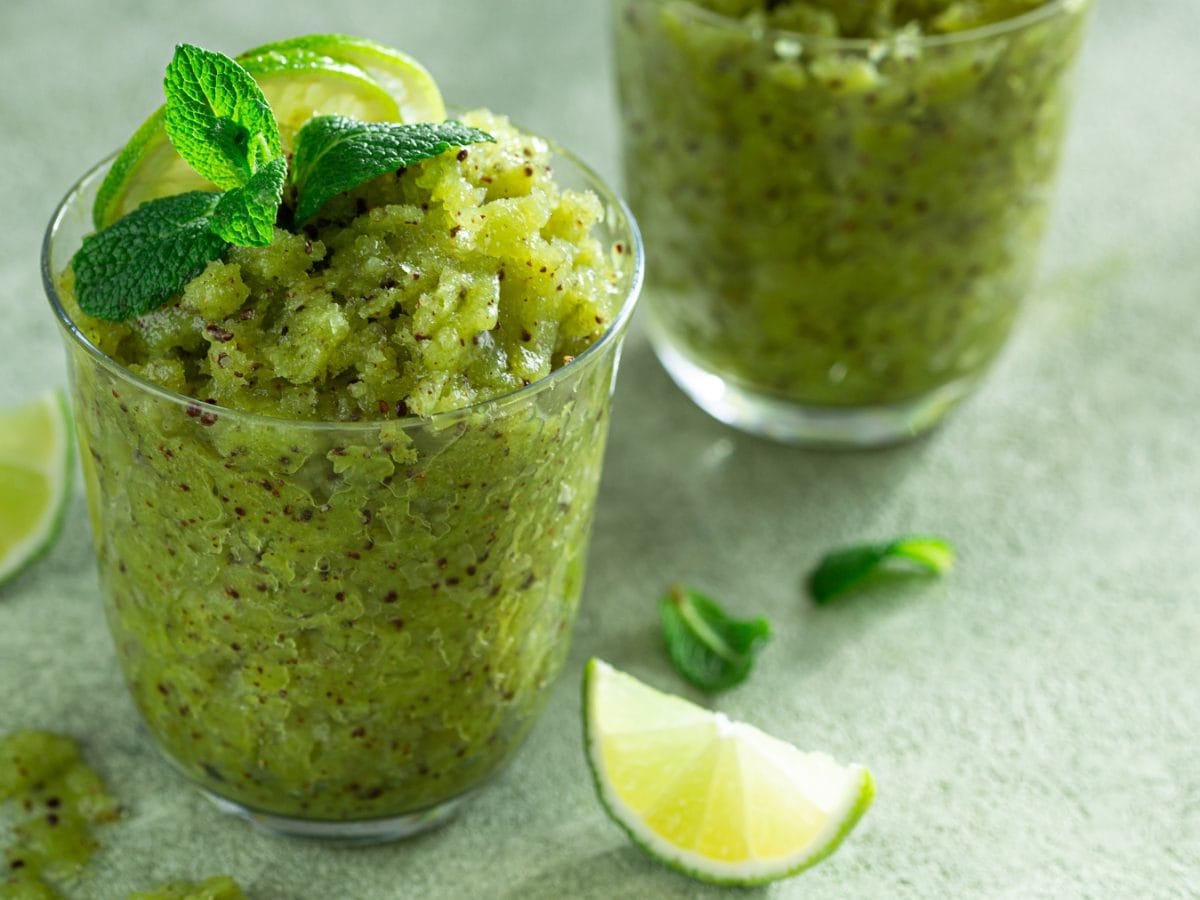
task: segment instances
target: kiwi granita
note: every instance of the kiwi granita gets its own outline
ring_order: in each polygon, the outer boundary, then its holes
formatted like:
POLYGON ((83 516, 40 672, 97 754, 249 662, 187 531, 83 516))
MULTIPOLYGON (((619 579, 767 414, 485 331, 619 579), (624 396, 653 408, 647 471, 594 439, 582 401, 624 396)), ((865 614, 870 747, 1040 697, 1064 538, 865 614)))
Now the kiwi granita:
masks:
POLYGON ((546 375, 586 349, 605 331, 623 300, 612 250, 589 235, 604 211, 595 193, 557 188, 546 141, 520 133, 507 120, 482 110, 463 115, 462 122, 493 134, 497 143, 468 146, 374 180, 327 203, 319 218, 296 233, 278 228, 268 247, 235 247, 189 283, 178 301, 130 322, 110 323, 71 310, 74 319, 96 347, 136 374, 179 393, 224 407, 275 416, 330 421, 361 421, 446 412, 509 393, 546 375))
POLYGON ((95 834, 101 825, 117 820, 122 815, 119 803, 109 792, 100 774, 86 763, 76 742, 63 735, 39 730, 22 730, 0 735, 0 812, 9 820, 9 802, 17 810, 0 865, 0 898, 59 898, 55 884, 75 881, 100 844, 95 834))
POLYGON ((303 228, 276 228, 269 247, 232 247, 161 308, 126 322, 100 322, 79 310, 63 260, 79 245, 82 215, 104 172, 95 172, 63 203, 48 239, 51 300, 65 326, 79 436, 108 618, 127 683, 151 733, 182 771, 225 806, 282 831, 359 840, 400 836, 430 825, 497 770, 527 734, 565 658, 581 586, 619 347, 640 282, 640 245, 631 219, 602 183, 565 153, 484 110, 460 118, 495 137, 382 175, 330 201, 303 228))

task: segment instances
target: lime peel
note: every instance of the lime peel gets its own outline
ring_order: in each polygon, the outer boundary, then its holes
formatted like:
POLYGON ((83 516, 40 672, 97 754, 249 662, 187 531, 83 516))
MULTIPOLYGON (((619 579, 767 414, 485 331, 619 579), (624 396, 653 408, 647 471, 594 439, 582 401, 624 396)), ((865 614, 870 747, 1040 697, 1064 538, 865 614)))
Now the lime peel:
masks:
POLYGON ((608 813, 643 851, 664 864, 698 880, 722 885, 755 886, 796 874, 830 855, 860 820, 874 797, 874 783, 869 771, 861 765, 842 766, 825 753, 806 753, 753 727, 652 688, 594 657, 586 666, 584 680, 585 751, 599 798, 608 813))
POLYGON ((0 585, 10 581, 48 551, 60 534, 73 482, 74 444, 72 421, 65 396, 60 389, 52 389, 18 408, 0 411, 0 585))

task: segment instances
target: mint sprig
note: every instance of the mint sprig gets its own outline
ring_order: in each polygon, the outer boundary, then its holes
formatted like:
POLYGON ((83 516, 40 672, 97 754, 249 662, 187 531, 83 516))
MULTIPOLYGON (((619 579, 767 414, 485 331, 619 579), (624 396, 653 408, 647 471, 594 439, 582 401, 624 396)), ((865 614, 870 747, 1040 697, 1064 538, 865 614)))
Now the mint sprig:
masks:
POLYGON ((311 118, 298 134, 293 162, 292 179, 298 194, 295 222, 302 225, 316 215, 330 199, 378 176, 438 155, 454 147, 495 140, 491 134, 454 122, 406 125, 386 122, 365 122, 344 116, 328 115, 311 118))
POLYGON ((744 681, 752 669, 757 655, 771 635, 771 624, 764 618, 741 620, 731 617, 712 600, 690 589, 674 585, 660 603, 660 612, 667 651, 677 671, 692 684, 704 691, 714 693, 729 689, 744 681))
POLYGON ((164 299, 176 294, 211 261, 220 257, 227 247, 226 241, 212 231, 210 219, 220 200, 220 195, 202 190, 149 201, 111 226, 85 238, 72 263, 76 277, 75 290, 80 306, 85 313, 100 319, 118 321, 142 315, 161 305, 164 299))
POLYGON ((246 184, 261 167, 283 156, 278 125, 270 107, 255 79, 230 57, 187 44, 179 44, 167 69, 163 84, 166 97, 164 125, 169 138, 183 159, 202 176, 226 191, 246 184))
POLYGON ((940 575, 949 572, 955 563, 955 549, 946 539, 930 536, 911 536, 884 543, 873 543, 839 549, 826 555, 809 575, 808 589, 815 603, 824 605, 842 596, 856 586, 873 577, 888 571, 902 571, 940 575))
MULTIPOLYGON (((143 314, 166 303, 211 261, 221 257, 231 245, 258 247, 270 245, 280 212, 288 177, 288 161, 282 149, 277 120, 254 78, 232 58, 188 44, 179 44, 164 76, 165 107, 147 120, 119 156, 99 192, 93 218, 99 223, 116 201, 124 179, 132 178, 139 160, 162 126, 181 158, 223 192, 197 191, 150 201, 85 240, 71 262, 76 274, 75 292, 82 311, 97 318, 120 321, 143 314)), ((364 123, 348 117, 326 116, 313 118, 297 135, 291 177, 297 189, 298 211, 290 220, 301 226, 333 197, 378 176, 472 142, 495 141, 491 134, 453 122, 430 124, 364 123)))

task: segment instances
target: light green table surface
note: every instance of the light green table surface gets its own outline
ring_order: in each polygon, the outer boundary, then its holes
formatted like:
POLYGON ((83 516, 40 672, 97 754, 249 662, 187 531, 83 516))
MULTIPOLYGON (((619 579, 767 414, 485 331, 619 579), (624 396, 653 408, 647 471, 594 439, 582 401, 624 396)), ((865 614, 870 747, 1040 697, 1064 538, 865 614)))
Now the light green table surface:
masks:
MULTIPOLYGON (((234 874, 255 898, 693 897, 719 894, 647 862, 598 807, 582 758, 578 693, 583 662, 595 653, 668 690, 684 690, 661 651, 655 598, 674 579, 700 586, 744 613, 769 615, 778 631, 751 680, 716 705, 796 743, 869 764, 879 782, 877 803, 841 851, 809 873, 759 892, 768 897, 1140 898, 1200 896, 1200 62, 1200 5, 1193 0, 1100 1, 1080 73, 1077 103, 1043 273, 1010 348, 982 391, 931 437, 900 449, 858 454, 805 453, 741 436, 704 417, 666 379, 636 327, 622 369, 584 601, 570 659, 545 716, 518 758, 451 827, 405 844, 350 851, 266 837, 220 815, 158 760, 123 689, 101 611, 82 496, 76 494, 62 538, 46 560, 0 592, 0 732, 36 726, 75 735, 129 809, 70 897, 104 900, 160 880, 234 874), (822 551, 836 544, 920 530, 946 534, 961 547, 961 567, 945 581, 879 590, 820 612, 802 598, 801 577, 822 551)), ((158 83, 174 42, 184 40, 231 52, 287 34, 324 30, 368 34, 419 54, 457 105, 490 105, 562 140, 610 176, 617 172, 614 103, 604 0, 349 0, 287 3, 287 19, 272 18, 266 3, 0 0, 0 205, 10 226, 0 246, 0 406, 65 380, 63 357, 37 274, 39 243, 53 205, 80 172, 122 142, 159 99, 158 83)))

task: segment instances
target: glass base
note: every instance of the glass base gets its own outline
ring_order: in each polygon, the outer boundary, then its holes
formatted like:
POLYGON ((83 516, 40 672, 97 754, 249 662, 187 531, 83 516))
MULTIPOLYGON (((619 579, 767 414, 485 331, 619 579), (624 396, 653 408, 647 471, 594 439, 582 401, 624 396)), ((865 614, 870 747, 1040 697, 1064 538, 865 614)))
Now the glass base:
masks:
POLYGON ((256 811, 201 788, 202 793, 222 812, 243 819, 262 832, 276 836, 311 839, 341 845, 369 845, 399 840, 417 835, 440 826, 451 820, 473 795, 472 791, 424 810, 388 818, 352 821, 305 820, 256 811))
POLYGON ((915 399, 894 404, 853 407, 805 406, 754 392, 696 364, 665 340, 653 336, 652 341, 659 360, 677 385, 699 406, 717 420, 746 432, 786 443, 813 447, 856 448, 884 447, 909 440, 933 427, 976 386, 977 377, 960 378, 915 399))

